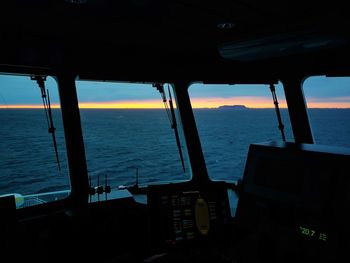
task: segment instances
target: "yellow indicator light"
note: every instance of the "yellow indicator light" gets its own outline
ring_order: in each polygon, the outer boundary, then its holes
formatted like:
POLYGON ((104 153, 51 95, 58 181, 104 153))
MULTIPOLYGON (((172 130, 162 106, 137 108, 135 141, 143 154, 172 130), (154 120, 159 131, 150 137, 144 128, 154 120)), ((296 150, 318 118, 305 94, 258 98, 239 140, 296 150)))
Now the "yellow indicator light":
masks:
POLYGON ((199 197, 196 201, 195 206, 195 213, 196 225, 199 232, 203 235, 207 235, 209 231, 210 225, 209 215, 209 211, 208 206, 206 202, 203 198, 199 197))

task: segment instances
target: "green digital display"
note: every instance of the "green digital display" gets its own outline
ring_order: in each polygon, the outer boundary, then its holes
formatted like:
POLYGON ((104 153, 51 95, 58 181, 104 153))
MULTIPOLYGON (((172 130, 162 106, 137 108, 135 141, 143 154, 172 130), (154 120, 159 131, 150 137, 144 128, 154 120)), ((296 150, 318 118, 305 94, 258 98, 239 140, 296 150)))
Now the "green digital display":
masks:
POLYGON ((302 236, 310 238, 319 240, 325 242, 326 242, 328 238, 328 235, 326 233, 318 231, 314 229, 307 227, 303 226, 299 226, 299 232, 302 236))

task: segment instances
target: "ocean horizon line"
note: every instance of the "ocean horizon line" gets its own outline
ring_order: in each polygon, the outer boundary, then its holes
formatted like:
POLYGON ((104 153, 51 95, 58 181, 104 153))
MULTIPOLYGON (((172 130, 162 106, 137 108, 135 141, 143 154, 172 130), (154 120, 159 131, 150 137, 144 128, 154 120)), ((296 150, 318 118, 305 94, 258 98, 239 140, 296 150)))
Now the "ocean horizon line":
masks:
MULTIPOLYGON (((156 109, 161 110, 165 108, 163 107, 155 107, 153 108, 149 107, 145 108, 141 107, 137 108, 138 107, 114 107, 116 108, 108 107, 79 107, 79 109, 86 110, 84 109, 91 110, 158 110, 156 109)), ((242 110, 259 109, 273 109, 276 107, 248 107, 237 109, 231 108, 233 109, 229 109, 219 108, 222 106, 217 106, 219 107, 191 107, 194 109, 203 109, 224 110, 229 110, 238 111, 242 110)), ((7 109, 21 109, 25 110, 34 109, 43 109, 43 107, 41 106, 33 106, 35 107, 27 106, 16 106, 12 105, 8 106, 4 106, 0 105, 0 110, 7 109)), ((307 109, 350 109, 350 107, 307 107, 307 109)), ((61 107, 52 107, 52 109, 61 109, 61 107)), ((278 107, 281 109, 289 109, 286 107, 278 107)))
MULTIPOLYGON (((110 110, 120 109, 121 110, 147 110, 164 109, 164 105, 147 105, 143 104, 137 105, 139 104, 127 105, 123 104, 119 105, 118 104, 110 105, 102 105, 94 106, 90 105, 86 105, 82 104, 78 105, 79 109, 110 110)), ((244 104, 221 104, 223 105, 205 107, 201 106, 192 105, 192 109, 202 109, 225 110, 232 110, 237 111, 237 110, 241 111, 253 109, 274 109, 275 107, 273 104, 268 106, 267 105, 253 106, 248 106, 244 104)), ((0 104, 0 109, 42 109, 44 108, 42 104, 0 104)), ((311 109, 350 109, 350 108, 343 105, 335 106, 337 105, 327 106, 322 105, 318 106, 313 105, 306 108, 311 109)), ((60 104, 54 103, 50 105, 52 109, 61 109, 60 104)), ((288 107, 284 105, 279 105, 279 109, 288 109, 288 107)), ((176 109, 176 103, 175 105, 176 109)))

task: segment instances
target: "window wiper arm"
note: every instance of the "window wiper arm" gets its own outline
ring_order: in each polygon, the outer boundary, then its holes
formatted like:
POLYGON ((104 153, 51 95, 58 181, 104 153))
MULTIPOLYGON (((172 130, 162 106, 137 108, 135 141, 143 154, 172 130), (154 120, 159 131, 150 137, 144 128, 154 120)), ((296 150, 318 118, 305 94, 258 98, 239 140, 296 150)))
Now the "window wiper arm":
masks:
POLYGON ((185 167, 183 155, 181 148, 181 146, 177 125, 174 108, 173 104, 170 89, 168 85, 169 101, 169 108, 168 106, 166 96, 164 90, 163 84, 157 83, 152 85, 157 88, 157 89, 160 93, 162 97, 163 101, 169 120, 171 124, 171 128, 174 129, 175 137, 178 150, 180 158, 184 172, 186 172, 185 167), (170 106, 170 111, 169 109, 170 106))
POLYGON ((285 143, 286 141, 285 133, 284 131, 284 127, 281 116, 280 110, 278 105, 279 105, 276 93, 274 84, 270 84, 270 88, 273 100, 273 102, 275 106, 276 113, 278 121, 278 127, 281 133, 282 139, 285 143))
POLYGON ((59 159, 58 150, 55 133, 56 128, 54 127, 53 120, 52 112, 49 94, 49 90, 47 89, 46 91, 44 82, 46 79, 46 77, 40 76, 32 76, 31 79, 36 81, 41 91, 41 94, 44 108, 47 122, 48 126, 48 132, 52 134, 53 145, 54 147, 56 157, 56 161, 58 166, 59 171, 61 171, 61 168, 59 159))
POLYGON ((169 87, 168 85, 169 101, 169 103, 171 112, 172 120, 172 127, 174 130, 177 146, 178 148, 181 161, 184 172, 185 172, 185 167, 183 155, 182 153, 180 140, 178 131, 177 126, 177 125, 174 108, 173 105, 171 94, 169 87))

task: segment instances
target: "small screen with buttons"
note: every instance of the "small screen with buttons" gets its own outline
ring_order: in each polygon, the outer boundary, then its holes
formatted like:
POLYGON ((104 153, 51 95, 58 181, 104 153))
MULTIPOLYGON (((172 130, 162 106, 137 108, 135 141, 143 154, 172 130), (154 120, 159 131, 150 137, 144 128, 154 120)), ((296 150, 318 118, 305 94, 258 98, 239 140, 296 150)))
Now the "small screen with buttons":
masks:
POLYGON ((223 238, 225 232, 225 228, 229 223, 231 216, 227 193, 226 189, 222 187, 212 187, 205 189, 184 188, 173 185, 158 187, 149 187, 148 192, 148 204, 150 215, 150 233, 153 246, 162 250, 183 244, 190 245, 194 245, 198 242, 208 242, 223 238))

